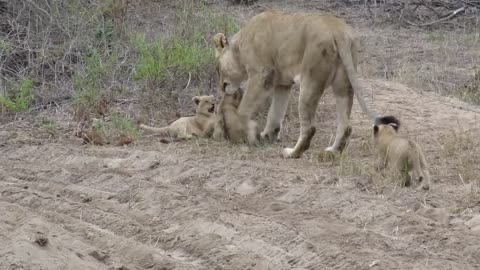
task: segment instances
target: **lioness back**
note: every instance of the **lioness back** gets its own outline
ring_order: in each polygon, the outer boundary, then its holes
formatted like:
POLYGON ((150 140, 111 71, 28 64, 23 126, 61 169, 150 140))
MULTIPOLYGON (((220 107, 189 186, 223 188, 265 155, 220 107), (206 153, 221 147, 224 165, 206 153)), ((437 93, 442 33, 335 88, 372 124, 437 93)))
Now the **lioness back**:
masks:
POLYGON ((280 74, 276 74, 277 84, 289 84, 296 75, 301 73, 302 65, 305 59, 317 59, 321 60, 326 53, 336 54, 334 41, 335 35, 339 33, 352 37, 352 30, 343 20, 329 15, 307 14, 289 14, 279 11, 274 10, 262 13, 252 18, 237 34, 232 37, 232 45, 237 39, 240 41, 238 48, 246 65, 251 65, 253 69, 258 66, 262 66, 275 67, 280 74), (309 46, 313 48, 323 43, 331 43, 331 47, 330 51, 307 50, 309 46), (305 54, 304 51, 313 52, 305 54), (257 36, 262 36, 261 40, 257 36))

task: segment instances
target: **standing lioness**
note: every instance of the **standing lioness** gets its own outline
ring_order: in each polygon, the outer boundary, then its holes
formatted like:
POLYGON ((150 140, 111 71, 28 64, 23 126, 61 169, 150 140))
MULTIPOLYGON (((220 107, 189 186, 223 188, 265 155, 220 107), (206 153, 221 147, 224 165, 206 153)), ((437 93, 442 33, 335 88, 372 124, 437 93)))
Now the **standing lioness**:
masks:
POLYGON ((247 80, 247 90, 238 109, 238 113, 244 117, 243 129, 247 129, 249 120, 273 90, 273 100, 268 114, 267 123, 260 137, 273 139, 277 136, 287 109, 289 92, 293 83, 299 83, 300 87, 299 107, 300 133, 296 147, 284 149, 284 157, 299 157, 308 149, 315 130, 313 124, 316 108, 325 88, 332 86, 336 100, 337 114, 337 131, 333 145, 325 150, 333 152, 342 151, 351 132, 350 117, 354 92, 363 111, 377 123, 385 123, 384 118, 378 117, 367 108, 356 75, 357 55, 355 42, 351 28, 342 20, 332 16, 324 16, 316 14, 289 14, 278 11, 267 11, 253 17, 241 30, 228 40, 223 33, 215 34, 214 41, 216 52, 216 67, 219 78, 219 86, 223 92, 228 86, 237 89, 243 81, 247 80), (266 87, 268 70, 273 72, 273 87, 266 87))

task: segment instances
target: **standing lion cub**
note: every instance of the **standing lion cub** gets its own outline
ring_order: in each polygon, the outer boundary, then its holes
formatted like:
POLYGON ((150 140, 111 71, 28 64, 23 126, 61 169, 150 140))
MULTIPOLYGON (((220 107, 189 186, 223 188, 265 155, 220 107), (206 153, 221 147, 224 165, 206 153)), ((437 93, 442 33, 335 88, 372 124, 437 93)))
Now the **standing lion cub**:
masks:
POLYGON ((181 117, 166 127, 158 128, 145 125, 140 125, 140 128, 153 133, 175 137, 182 139, 189 139, 195 136, 204 137, 208 137, 212 134, 215 121, 215 104, 213 96, 194 96, 192 99, 197 106, 195 116, 181 117))
POLYGON ((236 89, 233 93, 225 92, 224 91, 222 99, 217 109, 216 119, 212 139, 219 140, 225 139, 233 143, 242 143, 246 142, 252 145, 257 145, 258 143, 257 123, 253 120, 247 121, 248 125, 246 129, 243 128, 242 116, 238 114, 237 110, 243 96, 242 89, 236 89))
POLYGON ((400 126, 400 121, 392 116, 389 124, 374 125, 373 133, 374 139, 374 143, 377 149, 377 154, 376 169, 379 170, 387 167, 405 174, 405 185, 409 187, 411 178, 410 174, 421 184, 420 187, 427 191, 430 187, 430 177, 426 160, 421 148, 416 142, 405 138, 397 134, 397 132, 400 126))

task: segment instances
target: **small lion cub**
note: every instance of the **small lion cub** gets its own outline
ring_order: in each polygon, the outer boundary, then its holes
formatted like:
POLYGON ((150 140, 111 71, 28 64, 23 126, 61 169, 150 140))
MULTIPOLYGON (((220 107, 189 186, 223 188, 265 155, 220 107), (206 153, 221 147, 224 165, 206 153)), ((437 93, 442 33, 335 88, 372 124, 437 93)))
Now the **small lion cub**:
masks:
POLYGON ((382 123, 374 126, 373 130, 374 144, 377 150, 376 170, 387 168, 393 169, 405 174, 405 186, 409 186, 412 175, 421 185, 418 187, 427 190, 430 188, 430 177, 425 157, 419 145, 415 142, 401 136, 397 133, 400 126, 400 121, 392 116, 389 122, 382 123))
POLYGON ((195 136, 204 137, 209 137, 212 135, 215 122, 215 101, 214 97, 210 95, 211 96, 196 96, 191 99, 197 106, 195 116, 182 117, 173 122, 168 126, 160 128, 152 127, 145 125, 140 125, 140 128, 146 131, 161 135, 167 135, 181 139, 190 139, 195 136))
POLYGON ((234 144, 246 142, 251 145, 258 145, 258 138, 257 123, 253 120, 244 121, 237 111, 243 96, 243 92, 242 89, 237 89, 232 93, 224 92, 222 99, 217 109, 216 120, 212 137, 215 140, 220 140, 225 139, 234 144), (242 125, 246 122, 247 126, 242 125))

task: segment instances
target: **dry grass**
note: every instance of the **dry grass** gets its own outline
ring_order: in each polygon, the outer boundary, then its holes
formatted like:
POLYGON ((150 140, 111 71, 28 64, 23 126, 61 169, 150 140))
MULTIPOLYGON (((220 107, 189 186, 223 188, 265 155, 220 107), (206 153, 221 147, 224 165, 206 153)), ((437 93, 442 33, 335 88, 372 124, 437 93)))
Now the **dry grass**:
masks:
POLYGON ((374 77, 401 82, 421 91, 428 91, 457 97, 474 104, 480 104, 480 91, 478 91, 478 71, 480 55, 480 51, 476 49, 480 46, 480 30, 452 31, 436 30, 415 32, 410 30, 389 28, 381 32, 385 36, 379 36, 377 32, 365 29, 363 39, 364 52, 361 58, 360 67, 365 77, 374 77))

